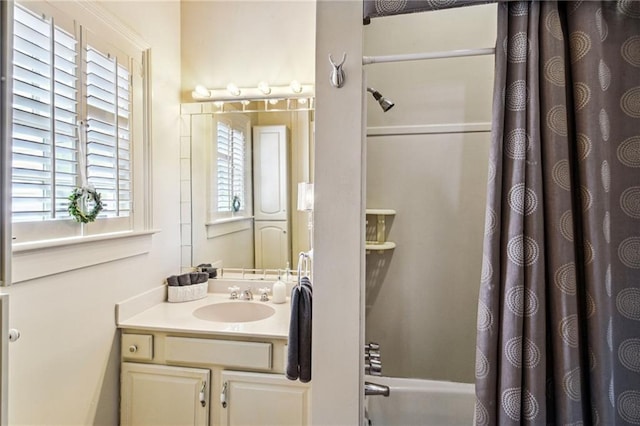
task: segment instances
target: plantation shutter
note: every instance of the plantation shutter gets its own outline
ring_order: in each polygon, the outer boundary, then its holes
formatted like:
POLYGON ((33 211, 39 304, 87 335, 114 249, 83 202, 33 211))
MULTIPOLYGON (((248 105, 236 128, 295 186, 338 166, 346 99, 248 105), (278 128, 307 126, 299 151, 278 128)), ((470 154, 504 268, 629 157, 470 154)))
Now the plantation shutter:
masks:
POLYGON ((131 93, 129 64, 127 60, 118 61, 118 57, 104 53, 87 43, 86 50, 86 91, 87 103, 86 107, 87 121, 87 182, 101 194, 104 207, 101 217, 116 217, 129 216, 131 212, 131 176, 130 115, 131 93))
POLYGON ((246 139, 245 132, 236 126, 230 121, 217 120, 217 131, 216 186, 217 190, 216 203, 217 201, 216 211, 220 213, 233 213, 233 201, 236 196, 240 202, 240 207, 239 211, 246 211, 245 181, 246 177, 246 139))
POLYGON ((233 137, 231 125, 223 121, 218 121, 217 130, 217 197, 217 212, 232 212, 232 207, 233 178, 232 165, 232 145, 233 137))
POLYGON ((245 200, 245 137, 244 132, 238 129, 232 129, 232 182, 233 192, 232 197, 237 196, 240 201, 240 210, 244 210, 246 205, 245 200))
POLYGON ((14 12, 13 63, 12 181, 12 218, 14 222, 52 219, 70 216, 67 212, 68 202, 66 198, 76 184, 78 168, 78 143, 77 136, 78 104, 77 40, 74 35, 55 25, 53 19, 37 15, 16 4, 14 12))

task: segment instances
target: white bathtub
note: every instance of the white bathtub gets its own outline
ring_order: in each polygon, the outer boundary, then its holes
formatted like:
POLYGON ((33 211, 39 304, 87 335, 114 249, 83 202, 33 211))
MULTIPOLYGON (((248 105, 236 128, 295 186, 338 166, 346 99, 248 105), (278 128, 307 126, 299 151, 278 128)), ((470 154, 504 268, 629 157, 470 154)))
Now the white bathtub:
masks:
POLYGON ((367 409, 366 414, 372 426, 469 426, 473 424, 475 397, 473 384, 458 383, 439 381, 397 378, 366 376, 365 381, 390 386, 390 397, 374 396, 367 396, 365 404, 367 409))

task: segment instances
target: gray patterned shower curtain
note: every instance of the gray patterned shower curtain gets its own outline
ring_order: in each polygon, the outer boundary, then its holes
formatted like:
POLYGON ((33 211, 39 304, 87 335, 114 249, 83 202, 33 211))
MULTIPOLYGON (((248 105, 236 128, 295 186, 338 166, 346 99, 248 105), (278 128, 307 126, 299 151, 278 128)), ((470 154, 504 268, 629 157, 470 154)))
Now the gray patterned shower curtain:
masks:
POLYGON ((476 425, 640 425, 640 1, 624 1, 518 2, 500 3, 492 135, 482 278, 479 303, 476 366, 476 425))

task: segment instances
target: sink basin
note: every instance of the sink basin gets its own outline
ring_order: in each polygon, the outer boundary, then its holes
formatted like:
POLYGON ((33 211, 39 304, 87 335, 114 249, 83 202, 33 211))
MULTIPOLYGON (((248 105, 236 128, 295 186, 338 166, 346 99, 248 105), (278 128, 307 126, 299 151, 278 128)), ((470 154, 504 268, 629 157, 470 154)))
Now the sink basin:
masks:
POLYGON ((259 303, 243 302, 239 301, 237 302, 226 302, 207 305, 194 310, 193 314, 196 318, 209 321, 220 322, 230 322, 234 323, 241 322, 248 322, 262 320, 270 317, 275 313, 275 309, 268 305, 259 303))

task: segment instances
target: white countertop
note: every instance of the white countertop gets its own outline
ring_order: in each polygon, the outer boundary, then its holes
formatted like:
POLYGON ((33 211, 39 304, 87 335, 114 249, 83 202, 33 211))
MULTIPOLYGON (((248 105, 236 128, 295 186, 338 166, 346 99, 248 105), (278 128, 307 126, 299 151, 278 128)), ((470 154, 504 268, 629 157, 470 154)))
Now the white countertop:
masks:
POLYGON ((260 302, 259 297, 253 301, 237 300, 230 300, 228 294, 216 293, 208 293, 205 298, 193 301, 177 303, 164 302, 155 305, 118 323, 118 328, 128 328, 144 330, 167 332, 194 333, 234 336, 280 338, 287 339, 289 330, 290 306, 289 299, 284 304, 275 304, 271 302, 260 302), (198 319, 193 314, 194 310, 206 305, 229 302, 267 304, 276 310, 273 315, 265 319, 257 321, 229 323, 198 319))

